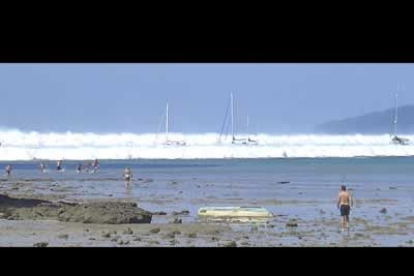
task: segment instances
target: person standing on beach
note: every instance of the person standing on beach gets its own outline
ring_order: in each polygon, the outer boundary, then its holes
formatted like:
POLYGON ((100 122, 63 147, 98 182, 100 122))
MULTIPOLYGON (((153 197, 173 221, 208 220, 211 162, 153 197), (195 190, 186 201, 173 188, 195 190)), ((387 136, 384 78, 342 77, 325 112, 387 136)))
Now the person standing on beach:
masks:
POLYGON ((7 177, 10 177, 12 169, 11 165, 7 165, 5 168, 5 170, 7 177))
POLYGON ((350 210, 353 205, 353 200, 350 193, 346 190, 346 186, 342 185, 337 198, 337 206, 340 210, 341 218, 341 225, 343 230, 345 227, 349 228, 349 218, 350 210))
POLYGON ((45 166, 43 162, 41 162, 39 166, 40 171, 43 173, 45 169, 45 166))
POLYGON ((57 163, 57 168, 55 168, 59 171, 63 170, 62 169, 62 160, 58 160, 57 163))
POLYGON ((96 159, 95 159, 92 164, 92 171, 95 172, 98 170, 99 166, 98 160, 96 159))
POLYGON ((132 177, 132 172, 129 167, 127 167, 124 169, 123 176, 125 183, 125 184, 126 189, 129 185, 130 181, 132 177))
POLYGON ((83 164, 79 163, 76 169, 77 173, 81 173, 82 169, 82 165, 83 164))

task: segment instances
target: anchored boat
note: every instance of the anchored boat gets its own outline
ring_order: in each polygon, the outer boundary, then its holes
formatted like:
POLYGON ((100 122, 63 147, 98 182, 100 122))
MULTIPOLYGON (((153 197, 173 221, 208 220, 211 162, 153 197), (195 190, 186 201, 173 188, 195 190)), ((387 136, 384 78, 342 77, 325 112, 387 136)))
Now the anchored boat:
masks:
POLYGON ((397 136, 397 132, 398 114, 398 103, 397 98, 398 100, 398 94, 395 94, 395 111, 393 123, 394 123, 394 135, 392 139, 391 138, 391 143, 397 145, 408 145, 409 143, 409 139, 397 136))

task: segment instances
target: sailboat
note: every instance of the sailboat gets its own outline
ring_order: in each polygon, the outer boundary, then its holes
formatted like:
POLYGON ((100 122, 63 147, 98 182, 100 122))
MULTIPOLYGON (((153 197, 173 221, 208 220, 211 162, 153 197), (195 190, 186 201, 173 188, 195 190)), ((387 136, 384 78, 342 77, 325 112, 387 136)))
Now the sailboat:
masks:
POLYGON ((187 144, 183 141, 178 141, 170 140, 168 136, 169 132, 169 104, 167 101, 166 108, 165 126, 165 130, 166 140, 164 143, 164 145, 180 146, 184 146, 187 144))
POLYGON ((397 98, 398 100, 398 94, 395 94, 395 110, 393 123, 394 125, 394 135, 392 139, 391 138, 391 143, 397 145, 408 145, 409 143, 409 139, 397 136, 397 132, 398 114, 398 103, 397 98))
MULTIPOLYGON (((234 118, 235 120, 234 111, 234 102, 233 93, 230 93, 230 98, 231 118, 231 124, 232 140, 232 144, 251 145, 256 145, 259 143, 258 142, 250 138, 251 137, 245 138, 236 138, 235 133, 235 129, 234 118)), ((221 139, 221 137, 222 133, 221 132, 219 140, 221 139)), ((225 121, 227 118, 227 111, 226 114, 225 121)), ((223 126, 224 128, 224 123, 223 126)))
POLYGON ((254 144, 255 144, 255 145, 259 143, 257 141, 252 139, 251 137, 250 139, 249 130, 249 116, 247 116, 246 125, 246 131, 248 135, 247 141, 244 141, 243 144, 249 144, 247 143, 254 144))

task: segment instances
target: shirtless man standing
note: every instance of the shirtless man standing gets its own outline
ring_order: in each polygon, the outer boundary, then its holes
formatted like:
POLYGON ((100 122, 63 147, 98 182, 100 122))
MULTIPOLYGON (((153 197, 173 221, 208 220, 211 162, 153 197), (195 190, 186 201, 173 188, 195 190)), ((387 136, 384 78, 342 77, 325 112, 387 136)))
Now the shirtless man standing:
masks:
POLYGON ((337 202, 337 206, 340 210, 341 216, 341 222, 342 228, 343 230, 346 224, 347 228, 349 227, 349 219, 350 209, 353 205, 353 200, 349 192, 347 191, 346 190, 346 186, 342 185, 338 195, 337 202))

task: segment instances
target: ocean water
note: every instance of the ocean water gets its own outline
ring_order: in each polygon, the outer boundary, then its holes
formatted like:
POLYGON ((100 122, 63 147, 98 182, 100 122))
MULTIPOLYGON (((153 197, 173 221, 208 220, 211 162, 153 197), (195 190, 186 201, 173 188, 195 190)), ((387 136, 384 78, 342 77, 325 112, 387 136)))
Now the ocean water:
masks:
POLYGON ((178 160, 160 159, 100 160, 100 169, 94 173, 76 173, 76 166, 80 161, 63 161, 64 172, 55 171, 55 162, 45 161, 48 171, 41 173, 38 169, 39 161, 0 161, 0 167, 4 168, 7 164, 11 164, 13 168, 12 176, 8 181, 4 175, 0 186, 0 191, 15 182, 32 182, 34 186, 33 194, 60 194, 50 189, 51 184, 56 183, 65 188, 65 199, 72 200, 115 198, 131 200, 138 203, 140 207, 154 212, 159 211, 167 212, 189 210, 191 215, 183 217, 183 221, 197 220, 197 209, 204 206, 229 206, 252 205, 265 207, 274 214, 311 218, 317 217, 320 209, 334 216, 338 216, 335 204, 336 196, 340 185, 345 183, 356 199, 356 205, 352 213, 363 217, 378 213, 378 204, 370 204, 376 200, 383 201, 391 214, 412 215, 414 207, 414 169, 414 157, 355 157, 353 158, 279 158, 257 159, 189 159, 178 160), (122 180, 123 169, 128 166, 132 169, 133 177, 130 188, 126 189, 122 180))

